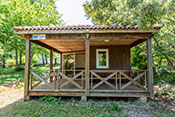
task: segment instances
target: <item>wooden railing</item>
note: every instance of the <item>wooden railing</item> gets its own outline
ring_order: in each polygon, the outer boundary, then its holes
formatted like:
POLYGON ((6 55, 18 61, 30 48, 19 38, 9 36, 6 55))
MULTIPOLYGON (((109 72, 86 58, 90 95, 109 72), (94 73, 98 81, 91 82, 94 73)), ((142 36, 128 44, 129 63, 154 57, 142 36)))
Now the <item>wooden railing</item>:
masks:
POLYGON ((29 89, 33 89, 37 87, 42 84, 44 84, 48 86, 49 88, 53 88, 53 87, 50 83, 50 79, 52 76, 52 79, 55 75, 53 71, 50 72, 49 70, 31 70, 30 73, 30 79, 29 86, 30 84, 29 89))
MULTIPOLYGON (((90 70, 89 85, 89 92, 97 91, 104 92, 109 92, 107 91, 114 92, 120 92, 129 91, 127 92, 134 91, 147 91, 148 89, 148 82, 147 75, 148 71, 146 70, 90 70)), ((62 71, 57 69, 52 71, 48 70, 42 70, 36 71, 38 70, 33 71, 32 69, 30 72, 30 76, 31 74, 29 85, 30 83, 30 90, 45 91, 45 90, 54 91, 81 91, 85 92, 85 71, 83 70, 74 70, 76 71, 70 70, 66 70, 62 71), (51 81, 50 78, 54 80, 51 81)))
POLYGON ((147 70, 113 70, 90 70, 90 91, 115 91, 132 90, 139 90, 146 91, 148 88, 147 83, 148 85, 147 76, 147 70))
POLYGON ((48 70, 38 70, 40 71, 35 70, 31 70, 30 73, 30 89, 38 89, 43 90, 47 89, 52 90, 66 90, 70 91, 75 90, 84 90, 85 88, 84 82, 85 84, 84 77, 84 70, 74 70, 76 71, 70 70, 66 70, 62 71, 57 69, 55 70, 50 71, 48 70), (54 79, 53 80, 51 83, 50 78, 54 79), (72 71, 74 72, 73 74, 71 73, 72 71))

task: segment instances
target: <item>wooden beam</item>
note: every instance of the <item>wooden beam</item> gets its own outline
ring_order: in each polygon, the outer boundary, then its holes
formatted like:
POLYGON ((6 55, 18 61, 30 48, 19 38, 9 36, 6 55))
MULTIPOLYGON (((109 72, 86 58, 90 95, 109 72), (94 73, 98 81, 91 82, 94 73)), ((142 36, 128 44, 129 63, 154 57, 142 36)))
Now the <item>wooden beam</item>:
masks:
POLYGON ((146 41, 146 39, 141 39, 143 40, 138 40, 134 42, 131 44, 130 43, 130 48, 131 48, 137 45, 146 41))
POLYGON ((60 70, 64 70, 62 68, 62 52, 60 55, 60 70))
POLYGON ((71 51, 63 52, 63 54, 68 54, 71 53, 69 54, 74 53, 85 53, 85 50, 81 50, 83 51, 71 51))
POLYGON ((147 63, 148 77, 148 88, 150 92, 150 96, 153 97, 154 96, 154 92, 153 85, 154 87, 153 81, 154 83, 153 78, 153 74, 152 59, 152 45, 151 38, 148 38, 147 41, 147 63))
POLYGON ((75 97, 80 96, 81 96, 85 93, 81 91, 82 92, 57 92, 53 91, 55 92, 51 91, 30 91, 29 94, 31 96, 77 96, 75 97))
POLYGON ((132 66, 131 61, 131 48, 129 48, 129 69, 130 71, 132 66))
POLYGON ((90 56, 89 58, 90 54, 89 56, 90 52, 88 51, 90 51, 89 47, 90 49, 89 42, 90 44, 89 40, 90 42, 89 38, 89 34, 86 34, 86 44, 85 42, 86 48, 85 61, 86 61, 85 64, 85 80, 86 78, 85 84, 86 96, 89 96, 89 64, 90 64, 89 60, 90 56))
MULTIPOLYGON (((118 39, 147 39, 150 35, 151 37, 152 33, 99 33, 95 34, 91 34, 91 38, 92 40, 97 39, 99 40, 104 39, 115 39, 113 40, 118 39)), ((70 41, 76 40, 74 41, 79 40, 83 40, 87 38, 83 36, 85 35, 83 34, 79 34, 73 33, 75 34, 47 34, 46 36, 46 40, 70 40, 68 41, 72 40, 70 41)))
MULTIPOLYGON (((50 73, 54 72, 53 71, 53 49, 51 49, 50 52, 50 73)), ((50 82, 53 82, 53 77, 51 75, 50 80, 50 82)))
POLYGON ((25 101, 29 100, 30 96, 29 98, 29 92, 28 94, 29 89, 29 85, 30 71, 30 63, 31 59, 30 61, 31 57, 30 52, 31 47, 30 38, 29 36, 26 36, 26 48, 25 52, 26 50, 25 61, 25 71, 24 86, 24 99, 25 101))
POLYGON ((50 50, 53 49, 53 51, 57 52, 58 53, 62 53, 62 52, 44 43, 38 40, 31 40, 31 42, 35 44, 50 50))

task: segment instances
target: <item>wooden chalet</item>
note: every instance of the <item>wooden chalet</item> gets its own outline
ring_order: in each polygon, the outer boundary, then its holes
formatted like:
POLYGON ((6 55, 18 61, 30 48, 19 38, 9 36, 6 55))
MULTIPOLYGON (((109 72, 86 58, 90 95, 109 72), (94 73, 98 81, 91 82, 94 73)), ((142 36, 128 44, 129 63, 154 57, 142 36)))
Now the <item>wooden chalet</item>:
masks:
POLYGON ((139 30, 138 26, 111 26, 81 25, 76 26, 42 26, 20 27, 14 27, 13 30, 15 30, 17 34, 23 36, 26 41, 26 56, 25 63, 24 100, 29 100, 30 96, 80 96, 84 101, 89 97, 140 97, 141 101, 146 101, 147 97, 153 97, 153 78, 152 55, 151 38, 154 32, 158 31, 161 28, 158 26, 154 27, 154 30, 146 30, 148 31, 139 30), (50 50, 50 70, 31 70, 30 62, 31 60, 30 54, 31 42, 37 45, 50 50), (147 69, 141 70, 131 70, 131 48, 146 41, 147 48, 148 49, 144 51, 147 52, 147 69), (53 52, 59 53, 61 57, 61 66, 56 69, 53 69, 53 52), (64 67, 65 59, 64 61, 66 55, 72 55, 72 57, 68 63, 72 67, 64 67))

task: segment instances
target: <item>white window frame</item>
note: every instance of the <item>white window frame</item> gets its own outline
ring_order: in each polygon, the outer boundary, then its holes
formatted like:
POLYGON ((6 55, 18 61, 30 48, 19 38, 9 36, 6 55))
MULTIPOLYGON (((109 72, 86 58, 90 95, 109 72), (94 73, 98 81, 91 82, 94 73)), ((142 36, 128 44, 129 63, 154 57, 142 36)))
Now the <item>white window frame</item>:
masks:
POLYGON ((96 68, 109 68, 109 53, 108 55, 109 52, 108 51, 110 50, 106 49, 96 49, 96 68), (105 51, 106 53, 106 66, 99 66, 98 64, 99 58, 98 60, 98 55, 100 51, 105 51))

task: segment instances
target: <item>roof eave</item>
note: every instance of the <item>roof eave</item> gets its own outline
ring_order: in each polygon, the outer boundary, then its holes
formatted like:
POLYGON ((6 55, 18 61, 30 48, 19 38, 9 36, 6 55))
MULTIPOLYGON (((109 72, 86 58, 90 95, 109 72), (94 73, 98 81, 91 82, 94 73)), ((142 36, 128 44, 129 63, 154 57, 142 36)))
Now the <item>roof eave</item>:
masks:
POLYGON ((45 31, 41 30, 30 30, 16 31, 16 33, 20 35, 31 34, 78 34, 76 33, 80 34, 93 33, 151 33, 159 31, 155 29, 156 30, 43 30, 45 31))

